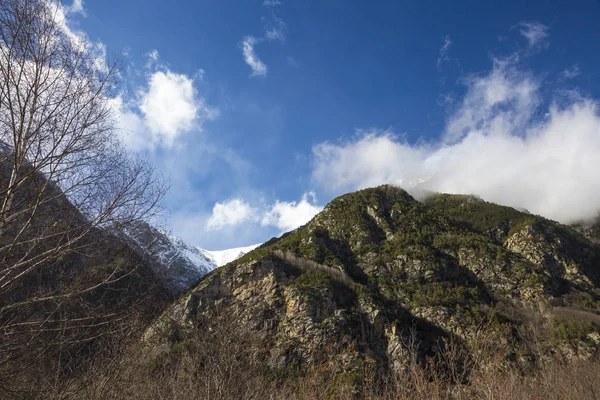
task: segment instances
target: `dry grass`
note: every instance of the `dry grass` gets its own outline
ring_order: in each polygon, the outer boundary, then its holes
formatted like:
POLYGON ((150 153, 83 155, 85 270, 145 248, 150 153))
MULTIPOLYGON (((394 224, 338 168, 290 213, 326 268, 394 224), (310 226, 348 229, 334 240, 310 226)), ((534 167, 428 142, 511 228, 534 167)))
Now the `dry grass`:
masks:
POLYGON ((214 365, 206 369, 189 358, 183 361, 176 373, 157 375, 138 371, 137 376, 124 375, 117 379, 113 377, 99 384, 92 385, 75 397, 89 399, 285 399, 293 400, 316 399, 368 399, 372 400, 465 399, 512 400, 531 399, 557 400, 574 399, 600 399, 600 363, 596 361, 577 361, 566 364, 555 362, 548 363, 534 373, 524 376, 518 370, 479 372, 473 376, 468 384, 453 384, 431 377, 426 368, 413 366, 405 372, 394 375, 383 381, 363 381, 360 389, 341 383, 326 365, 316 365, 297 379, 279 382, 256 370, 230 368, 214 365))
MULTIPOLYGON (((490 334, 482 335, 468 351, 463 347, 451 342, 440 344, 443 349, 439 356, 423 364, 411 363, 401 370, 393 373, 377 374, 372 365, 366 362, 351 376, 327 357, 316 357, 320 361, 303 370, 288 371, 266 368, 264 355, 257 348, 262 338, 251 333, 241 334, 233 330, 223 328, 209 331, 206 336, 173 347, 168 355, 149 363, 143 356, 143 352, 128 358, 128 362, 110 370, 108 374, 95 378, 93 382, 70 398, 87 399, 251 399, 285 399, 294 400, 317 399, 338 399, 342 400, 361 399, 378 400, 457 399, 513 400, 528 399, 560 400, 569 399, 600 399, 600 362, 598 358, 565 362, 558 359, 550 359, 525 372, 499 359, 504 346, 490 334)), ((409 339, 408 352, 418 347, 416 342, 409 339)))
MULTIPOLYGON (((574 359, 568 362, 563 358, 542 356, 540 338, 549 334, 531 309, 529 328, 519 333, 527 354, 534 354, 535 362, 508 360, 511 346, 507 341, 508 332, 497 326, 482 324, 478 334, 469 340, 468 348, 450 340, 439 342, 436 356, 425 360, 418 356, 420 345, 415 327, 402 343, 407 355, 405 364, 396 371, 383 371, 372 358, 366 357, 364 361, 349 368, 339 361, 350 354, 358 354, 350 342, 334 343, 318 350, 310 358, 315 361, 307 367, 300 368, 292 362, 285 367, 271 356, 269 337, 251 329, 244 330, 224 313, 198 321, 198 335, 183 342, 179 335, 169 335, 170 347, 157 354, 155 348, 140 346, 137 338, 130 338, 135 347, 125 353, 117 352, 102 360, 96 360, 83 379, 55 380, 47 384, 48 390, 25 394, 3 392, 0 384, 0 398, 97 400, 135 399, 187 400, 196 399, 303 400, 314 399, 367 400, 466 399, 505 400, 530 399, 558 400, 569 399, 600 399, 600 358, 598 354, 586 360, 574 359)), ((23 384, 39 378, 23 377, 23 384)), ((36 384, 41 389, 43 381, 36 384)))

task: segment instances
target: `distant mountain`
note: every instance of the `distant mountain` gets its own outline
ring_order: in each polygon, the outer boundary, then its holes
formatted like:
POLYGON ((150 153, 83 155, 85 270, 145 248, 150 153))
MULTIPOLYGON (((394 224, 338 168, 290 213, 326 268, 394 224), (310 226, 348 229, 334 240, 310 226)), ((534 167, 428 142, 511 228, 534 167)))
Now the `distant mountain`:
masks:
POLYGON ((156 228, 143 221, 139 221, 125 228, 123 237, 147 259, 157 275, 162 279, 175 295, 180 294, 196 283, 199 279, 217 267, 216 263, 197 248, 188 244, 181 239, 156 228))
POLYGON ((214 269, 237 259, 260 245, 255 245, 218 251, 209 251, 190 245, 182 239, 150 225, 143 221, 138 221, 123 230, 123 238, 127 241, 143 255, 144 255, 157 274, 172 291, 174 295, 178 295, 193 286, 201 278, 214 269))

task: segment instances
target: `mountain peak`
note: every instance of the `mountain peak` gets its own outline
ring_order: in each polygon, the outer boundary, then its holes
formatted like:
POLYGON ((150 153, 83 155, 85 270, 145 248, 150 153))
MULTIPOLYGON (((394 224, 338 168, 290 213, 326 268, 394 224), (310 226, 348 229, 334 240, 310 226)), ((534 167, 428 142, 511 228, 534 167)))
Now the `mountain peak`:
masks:
POLYGON ((137 221, 123 229, 123 238, 131 243, 133 247, 147 259, 159 277, 163 279, 175 295, 182 293, 197 282, 202 277, 218 266, 200 250, 188 244, 182 239, 154 227, 143 221, 137 221))
POLYGON ((183 239, 161 229, 152 226, 144 221, 136 221, 123 229, 122 239, 127 241, 141 254, 148 260, 155 271, 166 283, 176 295, 186 291, 200 279, 214 269, 237 259, 259 246, 260 244, 217 251, 211 251, 199 248, 188 243, 183 239))
POLYGON ((162 340, 153 334, 167 320, 177 325, 184 341, 199 326, 189 322, 201 320, 219 324, 212 316, 226 315, 238 330, 248 329, 258 334, 269 344, 265 358, 273 369, 310 362, 311 354, 342 341, 349 344, 343 357, 359 365, 369 359, 385 369, 403 368, 406 363, 407 336, 413 329, 420 342, 417 357, 437 352, 435 346, 450 337, 468 345, 484 326, 490 336, 502 337, 505 358, 528 346, 528 342, 510 335, 528 324, 530 304, 546 303, 544 314, 536 315, 546 327, 539 340, 554 352, 565 351, 584 357, 598 347, 592 332, 600 330, 592 311, 586 311, 591 320, 584 325, 575 345, 567 340, 559 345, 563 333, 553 333, 554 326, 565 326, 564 307, 595 307, 598 303, 600 249, 571 228, 515 209, 486 202, 474 196, 437 194, 420 203, 402 189, 387 184, 337 197, 306 225, 264 244, 202 280, 182 302, 166 313, 148 333, 149 341, 162 340))

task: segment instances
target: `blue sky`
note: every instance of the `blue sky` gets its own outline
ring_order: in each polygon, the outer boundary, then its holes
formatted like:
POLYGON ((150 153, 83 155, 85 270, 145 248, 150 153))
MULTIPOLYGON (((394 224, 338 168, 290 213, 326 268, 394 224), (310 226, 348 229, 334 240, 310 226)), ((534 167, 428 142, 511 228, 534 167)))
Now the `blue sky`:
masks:
POLYGON ((131 150, 145 154, 172 183, 164 205, 168 211, 163 224, 192 244, 213 250, 259 243, 305 222, 332 198, 344 192, 383 183, 398 184, 417 196, 430 191, 473 193, 491 201, 527 209, 566 222, 594 216, 600 204, 600 124, 597 101, 600 97, 600 1, 593 0, 569 1, 470 1, 450 2, 306 0, 182 1, 77 0, 68 12, 70 29, 82 31, 122 61, 122 87, 114 99, 122 135, 131 150))

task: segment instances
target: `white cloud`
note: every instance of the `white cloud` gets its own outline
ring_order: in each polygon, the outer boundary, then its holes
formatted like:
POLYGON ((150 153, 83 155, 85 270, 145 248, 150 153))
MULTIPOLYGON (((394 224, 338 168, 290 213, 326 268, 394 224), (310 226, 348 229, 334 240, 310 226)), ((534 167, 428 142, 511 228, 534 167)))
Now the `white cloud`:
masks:
POLYGON ((489 201, 511 206, 526 208, 532 212, 565 222, 595 217, 600 209, 600 144, 600 114, 596 102, 577 96, 569 96, 559 101, 541 101, 540 81, 517 69, 517 59, 496 61, 490 74, 467 79, 468 91, 460 106, 449 119, 444 135, 447 139, 428 143, 408 144, 403 138, 388 131, 359 132, 358 138, 344 143, 322 143, 314 147, 314 179, 323 186, 337 193, 387 183, 398 184, 415 195, 422 195, 426 191, 475 194, 489 201))
POLYGON ((468 90, 459 109, 449 118, 444 135, 445 141, 450 142, 458 140, 469 132, 483 128, 487 129, 487 134, 504 131, 509 127, 516 131, 525 129, 538 105, 538 91, 541 84, 534 77, 517 69, 518 57, 514 56, 505 59, 493 59, 493 70, 486 76, 472 76, 465 79, 468 90))
POLYGON ((314 192, 308 192, 303 195, 300 201, 291 201, 289 202, 277 200, 272 205, 266 205, 264 202, 257 206, 253 206, 242 198, 234 198, 224 202, 218 202, 214 205, 211 216, 206 225, 207 231, 221 230, 228 227, 238 226, 247 223, 259 223, 264 227, 270 226, 275 227, 282 232, 293 230, 306 223, 324 208, 318 205, 316 196, 314 192))
POLYGON ((255 52, 254 47, 260 40, 252 36, 248 36, 243 39, 242 44, 242 49, 245 62, 250 66, 252 70, 252 74, 249 76, 259 76, 264 77, 267 73, 267 67, 260 59, 255 52))
POLYGON ((263 2, 263 6, 270 7, 274 7, 282 4, 280 0, 264 0, 263 2))
POLYGON ((156 66, 155 70, 146 74, 146 83, 137 89, 137 93, 131 98, 125 98, 123 93, 112 99, 112 105, 122 138, 126 145, 133 150, 160 147, 172 147, 180 136, 192 132, 200 132, 204 122, 216 118, 219 114, 218 110, 208 105, 205 100, 196 89, 197 81, 202 81, 203 77, 202 69, 193 77, 183 74, 176 73, 158 63, 159 55, 157 49, 147 54, 150 63, 146 67, 156 66))
POLYGON ((71 6, 67 8, 68 13, 71 14, 77 14, 77 13, 81 14, 85 16, 85 11, 83 5, 83 0, 73 0, 73 2, 71 6))
POLYGON ((83 51, 85 50, 85 35, 81 32, 74 31, 69 26, 67 17, 70 13, 69 7, 66 7, 60 3, 52 0, 48 0, 45 5, 51 10, 51 14, 58 27, 71 42, 73 46, 76 50, 83 51))
MULTIPOLYGON (((108 101, 112 110, 119 133, 124 143, 133 150, 137 150, 158 145, 171 145, 176 137, 192 128, 199 128, 204 120, 216 117, 218 112, 205 104, 204 99, 198 96, 192 84, 194 80, 184 75, 175 74, 167 69, 148 75, 148 83, 132 98, 127 98, 122 92, 108 101)), ((47 2, 52 9, 55 21, 66 36, 78 50, 89 52, 94 68, 100 73, 108 73, 107 48, 102 42, 87 41, 84 33, 70 29, 68 18, 72 13, 83 13, 83 1, 76 0, 68 7, 54 1, 47 2)), ((158 59, 158 51, 154 50, 147 55, 156 62, 158 59)))
POLYGON ((439 55, 437 61, 437 65, 438 69, 441 67, 442 63, 449 61, 448 52, 453 43, 449 35, 444 36, 444 42, 441 48, 440 47, 439 55))
POLYGON ((146 55, 153 61, 158 61, 159 57, 159 54, 157 49, 154 49, 146 55))
POLYGON ((530 47, 533 48, 544 45, 548 45, 546 40, 549 35, 548 30, 549 30, 548 26, 536 21, 526 21, 520 23, 515 26, 519 31, 521 35, 525 37, 530 47))
POLYGON ((106 74, 109 70, 106 51, 106 46, 101 42, 88 40, 86 34, 83 32, 72 29, 69 25, 69 17, 78 13, 85 16, 85 11, 83 7, 83 0, 74 0, 71 6, 65 6, 60 2, 53 0, 48 0, 44 3, 51 11, 52 18, 64 35, 71 43, 74 49, 81 52, 86 52, 90 58, 93 66, 98 72, 106 74))
POLYGON ((130 149, 137 150, 147 147, 151 139, 150 135, 144 124, 142 118, 135 110, 135 104, 128 104, 124 99, 122 95, 119 95, 109 100, 116 123, 117 124, 118 132, 124 144, 130 149))
POLYGON ((303 225, 309 221, 324 208, 317 205, 316 197, 314 192, 309 192, 304 194, 299 202, 294 201, 288 202, 284 202, 277 200, 263 215, 261 223, 264 226, 275 226, 282 232, 290 231, 303 225))
POLYGON ((158 61, 160 57, 157 49, 154 49, 148 53, 145 54, 147 61, 145 65, 146 69, 151 69, 154 65, 158 64, 158 61))
POLYGON ((150 76, 147 90, 140 93, 140 108, 146 124, 157 141, 165 143, 169 147, 178 135, 191 130, 201 108, 203 104, 199 104, 193 80, 182 74, 177 74, 170 71, 157 71, 150 76))
POLYGON ((238 225, 250 220, 256 219, 257 211, 242 199, 238 198, 235 198, 222 203, 218 202, 213 206, 212 214, 207 223, 207 230, 219 230, 229 226, 233 226, 238 225))
POLYGON ((270 41, 277 40, 281 42, 285 42, 285 31, 287 30, 287 26, 284 21, 280 18, 273 16, 273 22, 266 26, 265 39, 270 41))
POLYGON ((88 48, 92 57, 94 67, 97 71, 107 75, 109 74, 110 70, 108 63, 107 53, 107 49, 105 44, 101 42, 92 42, 88 44, 88 48))
POLYGON ((576 64, 575 64, 564 70, 561 74, 563 78, 567 79, 571 79, 576 77, 577 76, 581 74, 580 67, 576 64))
MULTIPOLYGON (((262 18, 265 23, 264 31, 264 35, 260 37, 256 37, 251 35, 244 37, 240 45, 243 54, 244 60, 251 68, 252 72, 250 76, 253 77, 265 77, 267 74, 267 66, 259 57, 256 53, 255 48, 259 43, 267 41, 271 42, 274 41, 285 42, 286 36, 287 26, 283 20, 275 15, 273 15, 270 19, 262 18)), ((278 4, 273 3, 267 4, 266 1, 264 5, 273 6, 278 4)))

